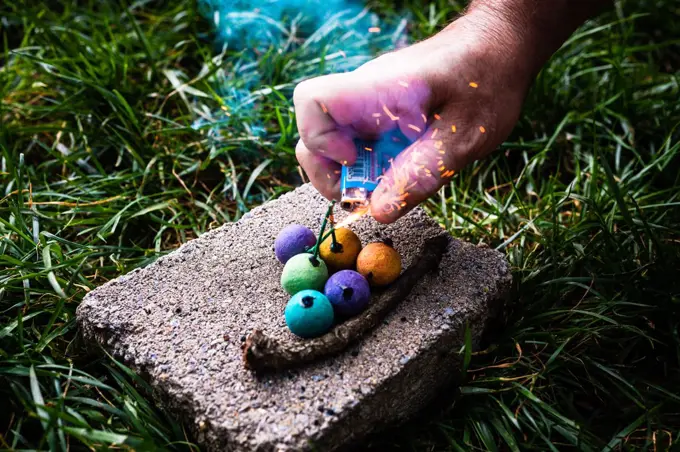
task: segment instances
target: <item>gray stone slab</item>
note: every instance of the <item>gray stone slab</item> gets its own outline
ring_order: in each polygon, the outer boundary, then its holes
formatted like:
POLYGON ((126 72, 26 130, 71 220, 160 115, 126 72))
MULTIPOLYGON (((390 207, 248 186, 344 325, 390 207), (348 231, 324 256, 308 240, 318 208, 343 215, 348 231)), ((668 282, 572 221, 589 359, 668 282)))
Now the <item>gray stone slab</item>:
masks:
MULTIPOLYGON (((275 258, 272 245, 279 230, 294 221, 318 231, 327 203, 309 184, 253 210, 241 220, 204 234, 144 269, 134 271, 100 287, 88 294, 78 309, 79 324, 85 339, 96 341, 146 377, 157 392, 159 402, 184 419, 193 430, 197 440, 209 450, 333 450, 382 428, 408 419, 427 404, 458 371, 464 323, 469 322, 476 342, 493 314, 498 312, 509 290, 512 275, 502 253, 452 239, 438 271, 424 278, 384 323, 340 356, 274 375, 256 376, 242 367, 241 342, 255 327, 277 337, 289 337, 282 313, 288 298, 278 284, 282 266, 275 258)), ((389 236, 408 267, 425 239, 444 231, 419 208, 392 225, 381 225, 367 217, 351 226, 365 244, 389 236)))

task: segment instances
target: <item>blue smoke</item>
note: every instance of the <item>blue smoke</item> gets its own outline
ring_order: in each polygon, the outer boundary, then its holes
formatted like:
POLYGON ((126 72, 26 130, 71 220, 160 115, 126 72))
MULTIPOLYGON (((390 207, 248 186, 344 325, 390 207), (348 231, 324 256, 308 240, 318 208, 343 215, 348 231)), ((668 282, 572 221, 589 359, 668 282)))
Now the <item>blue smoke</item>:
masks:
POLYGON ((324 74, 351 71, 382 52, 406 45, 406 20, 392 18, 390 26, 356 0, 199 0, 199 11, 213 26, 216 54, 212 61, 218 68, 211 77, 211 86, 223 105, 221 110, 211 112, 203 102, 206 97, 194 99, 194 109, 201 117, 192 125, 205 131, 211 142, 211 155, 219 155, 222 148, 238 150, 256 160, 255 150, 276 142, 277 127, 260 123, 262 115, 252 114, 261 108, 261 101, 274 91, 289 98, 295 86, 304 79, 324 74), (282 81, 281 73, 286 82, 281 85, 271 86, 282 81))
MULTIPOLYGON (((220 44, 226 44, 233 49, 263 49, 270 45, 278 45, 288 38, 295 39, 311 37, 322 28, 327 28, 326 32, 331 31, 338 31, 357 34, 356 38, 363 35, 364 41, 369 28, 379 26, 379 18, 364 9, 362 2, 354 0, 200 0, 199 9, 204 16, 214 24, 217 37, 220 44)), ((382 46, 388 47, 383 41, 382 46)))
MULTIPOLYGON (((378 16, 365 9, 360 1, 351 0, 199 0, 199 10, 214 26, 216 45, 225 56, 229 51, 229 57, 222 60, 227 64, 215 74, 215 91, 226 100, 230 111, 236 111, 240 108, 251 108, 256 96, 264 93, 256 89, 269 82, 262 67, 262 56, 273 51, 279 54, 295 53, 295 61, 285 69, 291 84, 296 84, 306 78, 327 73, 351 71, 381 52, 404 45, 406 41, 405 27, 407 22, 403 19, 391 27, 382 24, 378 16)), ((269 60, 276 58, 268 55, 269 60)))

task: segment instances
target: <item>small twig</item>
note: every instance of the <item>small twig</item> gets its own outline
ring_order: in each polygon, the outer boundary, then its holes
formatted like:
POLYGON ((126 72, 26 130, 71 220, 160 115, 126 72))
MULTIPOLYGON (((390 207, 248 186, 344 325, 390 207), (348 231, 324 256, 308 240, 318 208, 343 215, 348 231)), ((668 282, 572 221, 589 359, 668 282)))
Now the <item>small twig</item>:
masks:
POLYGON ((428 273, 438 267, 449 242, 449 237, 446 233, 427 240, 415 261, 395 282, 374 300, 365 312, 339 325, 328 333, 320 337, 303 341, 280 341, 270 337, 260 330, 254 330, 248 337, 243 346, 243 358, 245 367, 254 371, 280 370, 297 366, 342 352, 350 343, 358 340, 369 331, 376 327, 393 308, 408 296, 415 285, 428 273))

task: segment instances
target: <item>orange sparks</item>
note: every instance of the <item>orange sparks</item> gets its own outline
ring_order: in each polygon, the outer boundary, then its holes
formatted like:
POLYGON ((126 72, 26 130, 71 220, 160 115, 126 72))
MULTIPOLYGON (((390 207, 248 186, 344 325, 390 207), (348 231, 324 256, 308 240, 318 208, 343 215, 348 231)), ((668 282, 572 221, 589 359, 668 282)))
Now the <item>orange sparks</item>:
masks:
POLYGON ((331 178, 330 174, 327 173, 326 175, 327 179, 331 179, 331 178))
POLYGON ((324 103, 320 103, 321 108, 324 113, 328 113, 328 110, 324 103))
POLYGON ((452 133, 456 133, 457 131, 457 129, 455 125, 452 125, 451 127, 452 133))
POLYGON ((438 114, 434 114, 434 118, 437 120, 441 120, 441 116, 438 114))
POLYGON ((425 115, 422 112, 421 115, 422 120, 423 118, 423 123, 425 124, 427 123, 427 119, 425 115))
POLYGON ((369 147, 364 147, 365 150, 369 152, 373 151, 373 149, 369 147))
POLYGON ((378 33, 382 30, 378 27, 371 27, 368 29, 369 33, 378 33))
POLYGON ((372 117, 376 118, 380 118, 382 115, 381 113, 377 112, 375 113, 374 114, 373 112, 372 117))
POLYGON ((475 82, 471 82, 470 81, 469 86, 473 88, 478 88, 479 85, 475 82))
POLYGON ((347 160, 343 160, 342 164, 343 162, 343 166, 344 164, 346 166, 348 162, 347 160))
POLYGON ((431 139, 434 139, 438 133, 438 129, 435 128, 432 133, 431 135, 431 139))
POLYGON ((444 166, 442 166, 438 168, 439 171, 443 171, 447 168, 444 166))
POLYGON ((438 153, 442 155, 443 155, 447 152, 446 151, 442 149, 443 150, 439 150, 438 153))
POLYGON ((418 127, 412 124, 408 124, 407 127, 419 133, 421 132, 421 129, 418 127))
POLYGON ((398 81, 398 84, 406 88, 410 87, 409 86, 409 84, 407 82, 403 81, 398 81))
POLYGON ((442 174, 442 177, 447 178, 448 178, 454 175, 455 173, 455 171, 451 170, 442 174))
POLYGON ((443 160, 439 160, 438 163, 438 165, 443 166, 441 165, 445 165, 444 164, 443 160))
POLYGON ((486 129, 482 126, 480 126, 479 129, 480 133, 484 134, 485 132, 486 134, 486 129))
POLYGON ((380 119, 378 118, 376 118, 376 125, 379 126, 380 126, 380 119))
POLYGON ((399 120, 399 117, 394 115, 387 107, 386 105, 383 105, 383 110, 388 116, 391 120, 395 121, 399 120))
POLYGON ((435 145, 435 148, 440 149, 442 148, 443 144, 444 143, 440 140, 436 141, 434 145, 435 145))

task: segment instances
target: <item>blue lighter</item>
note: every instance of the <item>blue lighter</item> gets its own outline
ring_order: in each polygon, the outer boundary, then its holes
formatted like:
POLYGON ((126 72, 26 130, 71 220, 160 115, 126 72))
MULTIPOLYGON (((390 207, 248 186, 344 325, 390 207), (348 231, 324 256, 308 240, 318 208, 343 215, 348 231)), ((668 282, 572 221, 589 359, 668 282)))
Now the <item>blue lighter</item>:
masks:
POLYGON ((355 139, 354 141, 357 151, 357 160, 352 166, 342 166, 341 177, 341 209, 352 212, 368 208, 370 203, 370 197, 380 181, 380 177, 386 172, 395 157, 411 143, 408 139, 398 128, 386 133, 377 140, 355 139))

